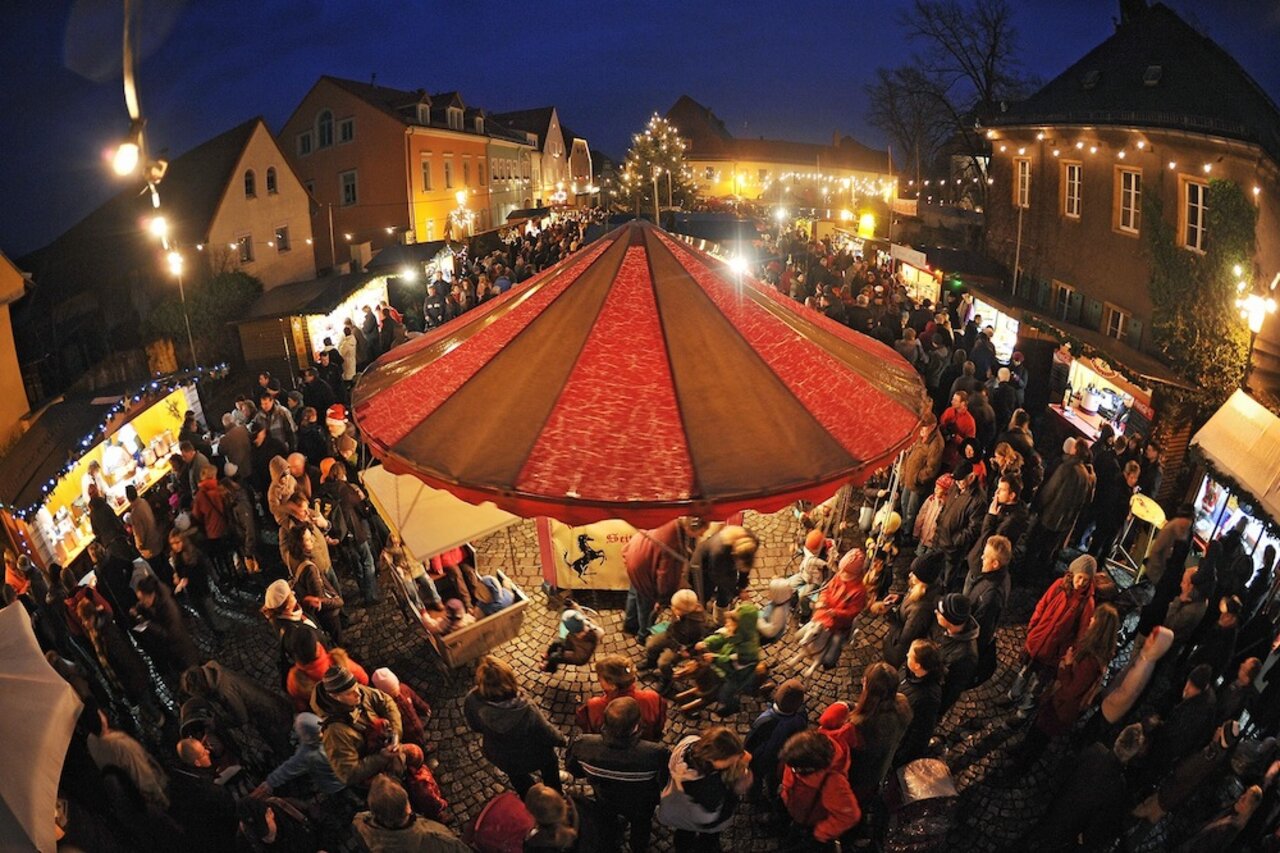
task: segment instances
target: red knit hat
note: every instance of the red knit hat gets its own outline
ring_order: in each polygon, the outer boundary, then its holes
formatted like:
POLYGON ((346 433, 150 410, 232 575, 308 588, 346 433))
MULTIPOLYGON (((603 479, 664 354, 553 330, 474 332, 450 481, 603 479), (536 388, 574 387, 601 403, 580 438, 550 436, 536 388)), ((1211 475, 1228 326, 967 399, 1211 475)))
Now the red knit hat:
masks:
POLYGON ((807 534, 804 544, 805 549, 816 555, 823 547, 825 540, 823 532, 819 529, 813 529, 807 534))
POLYGON ((823 712, 819 719, 820 728, 827 729, 838 729, 846 723, 850 715, 850 709, 848 703, 837 701, 828 706, 823 712))

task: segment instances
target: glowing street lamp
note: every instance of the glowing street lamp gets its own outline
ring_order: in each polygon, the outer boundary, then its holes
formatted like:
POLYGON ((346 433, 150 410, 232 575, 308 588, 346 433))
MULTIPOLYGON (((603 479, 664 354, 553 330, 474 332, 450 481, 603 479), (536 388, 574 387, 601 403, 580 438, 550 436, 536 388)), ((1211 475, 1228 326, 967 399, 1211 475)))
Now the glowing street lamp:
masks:
POLYGON ((138 144, 130 139, 119 145, 112 157, 112 168, 116 174, 123 177, 133 174, 137 169, 140 158, 140 149, 138 144))
MULTIPOLYGON (((1250 335, 1242 386, 1248 391, 1248 381, 1253 365, 1253 352, 1257 337, 1267 316, 1276 312, 1277 304, 1273 297, 1260 294, 1250 289, 1244 277, 1244 271, 1240 265, 1235 265, 1232 270, 1237 279, 1236 286, 1238 295, 1235 304, 1240 313, 1241 319, 1245 321, 1249 329, 1250 335)), ((1274 290, 1280 279, 1280 274, 1273 281, 1271 289, 1274 290)))

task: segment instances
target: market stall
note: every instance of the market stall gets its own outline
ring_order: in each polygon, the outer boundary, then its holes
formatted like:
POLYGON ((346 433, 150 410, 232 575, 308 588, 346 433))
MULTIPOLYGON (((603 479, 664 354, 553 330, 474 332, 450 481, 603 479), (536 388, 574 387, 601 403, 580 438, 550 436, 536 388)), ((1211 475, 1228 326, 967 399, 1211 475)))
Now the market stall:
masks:
POLYGON ((364 272, 323 278, 277 286, 267 291, 253 303, 237 324, 246 367, 253 371, 267 370, 278 376, 290 376, 311 364, 316 351, 322 348, 324 337, 330 337, 337 345, 345 319, 350 318, 360 325, 363 318, 363 307, 388 302, 388 274, 384 272, 364 272))
POLYGON ((1195 485, 1193 532, 1198 545, 1203 548, 1220 533, 1244 522, 1244 544, 1247 553, 1254 555, 1255 565, 1260 565, 1264 550, 1269 545, 1280 551, 1280 452, 1280 419, 1242 390, 1237 390, 1192 438, 1191 449, 1203 472, 1195 485))
POLYGON ((917 304, 927 299, 936 305, 940 297, 940 275, 929 269, 925 253, 906 245, 892 244, 890 248, 890 256, 897 264, 897 276, 905 288, 908 296, 917 304))
POLYGON ((1077 433, 1095 442, 1104 424, 1110 424, 1117 436, 1131 432, 1147 436, 1154 416, 1151 390, 1128 379, 1119 373, 1105 360, 1099 357, 1071 356, 1065 353, 1057 357, 1058 368, 1066 370, 1066 388, 1062 399, 1050 403, 1050 411, 1077 433))
POLYGON ((131 484, 143 495, 161 483, 170 472, 169 456, 177 451, 178 435, 187 411, 195 411, 198 421, 205 421, 196 386, 202 379, 226 376, 226 365, 217 368, 192 370, 157 378, 140 387, 123 392, 59 398, 44 408, 0 462, 0 516, 9 539, 19 553, 26 553, 44 567, 54 563, 67 565, 80 556, 93 538, 88 517, 87 486, 91 479, 89 468, 95 461, 102 468, 97 481, 115 512, 122 515, 127 508, 124 489, 131 484))

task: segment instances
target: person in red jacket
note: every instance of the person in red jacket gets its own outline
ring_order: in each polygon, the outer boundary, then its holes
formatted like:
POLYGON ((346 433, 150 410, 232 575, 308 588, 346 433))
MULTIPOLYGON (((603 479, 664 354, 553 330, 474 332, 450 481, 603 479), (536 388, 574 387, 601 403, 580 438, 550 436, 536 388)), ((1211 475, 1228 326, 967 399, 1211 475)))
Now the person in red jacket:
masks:
POLYGON ((1070 565, 1067 573, 1047 589, 1038 603, 1029 624, 1024 650, 1024 664, 1009 692, 1010 701, 1022 700, 1021 708, 1028 710, 1034 707, 1038 690, 1053 679, 1064 653, 1081 638, 1093 618, 1096 560, 1086 553, 1076 558, 1070 565))
POLYGON ((822 590, 814 610, 813 620, 823 624, 828 630, 830 637, 821 659, 821 665, 826 669, 834 668, 852 631, 852 622, 867 605, 868 596, 863 577, 867 560, 865 552, 858 547, 843 555, 839 563, 837 573, 822 590))
POLYGON ((952 405, 944 411, 939 421, 939 429, 945 442, 942 461, 942 470, 952 470, 963 456, 961 450, 965 439, 976 439, 976 422, 968 410, 968 392, 959 389, 952 397, 952 405))
POLYGON ((631 659, 619 654, 608 654, 597 660, 596 671, 603 694, 589 699, 577 708, 575 715, 576 724, 584 734, 598 734, 603 732, 606 705, 614 699, 622 697, 630 697, 636 701, 641 710, 640 738, 661 743, 666 714, 666 700, 654 690, 636 687, 636 671, 631 659))
POLYGON ((845 772, 835 765, 837 757, 835 747, 828 736, 817 730, 809 730, 794 735, 785 742, 779 757, 784 767, 781 789, 781 797, 792 820, 788 828, 788 841, 797 847, 811 840, 826 845, 841 838, 860 822, 862 814, 858 801, 849 784, 845 772))
POLYGON ((624 633, 634 634, 639 642, 644 643, 649 634, 657 611, 683 584, 686 568, 697 539, 697 533, 705 526, 699 519, 682 516, 655 529, 635 532, 622 551, 629 582, 623 627, 624 633))
POLYGON ((194 497, 191 512, 192 518, 202 527, 207 543, 207 551, 219 580, 229 580, 235 577, 228 517, 229 510, 217 478, 217 469, 210 464, 201 468, 200 477, 194 497))

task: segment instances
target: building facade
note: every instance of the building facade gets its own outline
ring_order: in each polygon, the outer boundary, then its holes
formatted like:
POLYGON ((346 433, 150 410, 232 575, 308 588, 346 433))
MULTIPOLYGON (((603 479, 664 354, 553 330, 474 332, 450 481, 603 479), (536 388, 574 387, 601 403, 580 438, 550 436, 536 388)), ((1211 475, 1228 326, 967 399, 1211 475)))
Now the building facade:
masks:
POLYGON ((4 254, 0 252, 0 450, 7 449, 20 433, 20 421, 29 410, 29 403, 17 355, 10 309, 10 305, 25 295, 26 285, 25 277, 4 254))
POLYGON ((555 106, 533 109, 494 114, 493 119, 507 128, 525 133, 537 149, 530 154, 530 183, 533 207, 566 203, 571 183, 566 142, 555 106))
POLYGON ((487 151, 490 177, 489 198, 490 221, 496 226, 506 222, 507 215, 516 210, 533 207, 531 183, 531 158, 536 150, 525 134, 500 128, 496 123, 491 127, 487 151))
MULTIPOLYGON (((1009 291, 1058 323, 1107 336, 1112 359, 1124 364, 1134 352, 1156 354, 1152 333, 1150 223, 1144 220, 1157 199, 1178 251, 1202 255, 1210 242, 1211 181, 1232 181, 1257 208, 1257 246, 1253 257, 1240 257, 1244 279, 1264 286, 1280 275, 1280 111, 1230 56, 1163 5, 1130 4, 1114 35, 1023 103, 1011 107, 987 132, 992 148, 986 236, 988 253, 1011 270, 1009 291)), ((1280 329, 1274 319, 1265 324, 1254 353, 1255 379, 1273 389, 1280 388, 1280 329)))
POLYGON ((832 146, 779 140, 734 138, 713 111, 684 94, 665 115, 686 143, 685 160, 699 193, 709 198, 738 198, 784 202, 789 198, 811 207, 839 209, 856 207, 859 198, 871 196, 887 198, 896 192, 896 179, 891 170, 888 153, 870 148, 849 137, 835 136, 832 146))
POLYGON ((398 243, 460 238, 491 226, 488 118, 482 110, 468 108, 456 91, 431 95, 424 90, 408 91, 324 76, 313 86, 278 133, 279 144, 315 200, 315 259, 320 269, 346 268, 361 246, 373 251, 398 243))

